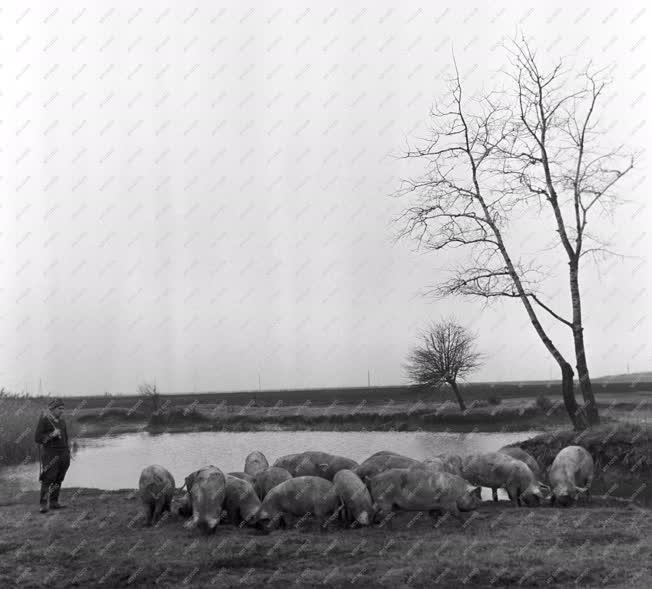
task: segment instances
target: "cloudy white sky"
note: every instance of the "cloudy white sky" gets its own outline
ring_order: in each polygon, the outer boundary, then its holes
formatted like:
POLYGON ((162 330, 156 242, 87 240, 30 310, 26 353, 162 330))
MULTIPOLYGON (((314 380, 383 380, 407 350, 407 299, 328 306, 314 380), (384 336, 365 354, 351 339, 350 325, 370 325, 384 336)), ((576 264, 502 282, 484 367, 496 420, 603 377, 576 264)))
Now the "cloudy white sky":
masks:
MULTIPOLYGON (((488 359, 474 380, 513 380, 558 377, 519 303, 508 301, 485 308, 477 301, 454 299, 435 301, 422 294, 456 258, 452 253, 419 254, 412 243, 392 243, 392 221, 402 204, 390 198, 404 170, 393 155, 426 127, 430 105, 445 89, 453 49, 468 92, 492 87, 506 58, 499 42, 522 30, 543 55, 614 66, 603 117, 611 124, 613 143, 643 149, 650 141, 650 12, 643 3, 500 2, 496 3, 292 2, 241 2, 59 2, 4 2, 0 14, 2 61, 0 68, 0 384, 12 390, 47 391, 58 394, 133 392, 141 380, 151 379, 164 391, 257 389, 259 373, 263 388, 365 385, 369 369, 373 384, 405 383, 401 363, 422 324, 451 313, 475 331, 488 359)), ((589 263, 582 280, 590 367, 595 375, 650 369, 650 212, 644 157, 626 189, 630 203, 593 227, 631 258, 605 261, 600 274, 589 263)), ((548 286, 559 311, 569 310, 562 273, 561 282, 548 286)), ((526 247, 532 237, 532 226, 511 232, 512 241, 526 247)), ((570 353, 567 332, 556 328, 551 331, 560 348, 570 353)), ((542 218, 538 231, 551 231, 542 218)))

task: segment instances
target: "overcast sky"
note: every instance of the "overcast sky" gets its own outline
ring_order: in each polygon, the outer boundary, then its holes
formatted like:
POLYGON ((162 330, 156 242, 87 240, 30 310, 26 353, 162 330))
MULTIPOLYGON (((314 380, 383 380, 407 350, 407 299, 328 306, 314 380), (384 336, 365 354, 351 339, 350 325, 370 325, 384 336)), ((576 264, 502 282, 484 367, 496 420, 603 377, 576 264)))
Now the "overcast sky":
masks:
MULTIPOLYGON (((650 144, 650 11, 643 2, 444 3, 376 2, 244 2, 122 2, 2 3, 1 22, 0 114, 0 385, 16 391, 42 388, 55 394, 133 392, 142 380, 154 380, 163 391, 242 390, 268 388, 366 385, 368 369, 374 385, 406 382, 401 366, 420 326, 451 312, 478 334, 478 345, 489 357, 473 380, 514 380, 559 377, 519 302, 505 301, 485 309, 479 301, 454 299, 436 301, 422 294, 440 279, 459 253, 416 253, 413 242, 392 243, 392 221, 402 203, 390 198, 404 171, 396 158, 407 138, 423 133, 432 101, 444 92, 454 50, 468 94, 494 86, 506 56, 498 43, 520 30, 531 38, 542 55, 615 66, 603 116, 612 126, 610 140, 640 149, 650 144)), ((606 260, 600 273, 589 262, 582 277, 588 357, 593 376, 650 369, 650 211, 645 158, 626 186, 628 205, 592 226, 632 259, 606 260)), ((545 218, 509 234, 522 247, 553 230, 545 218)), ((560 282, 550 285, 551 300, 561 312, 569 310, 563 258, 559 256, 560 282)), ((551 336, 572 361, 568 329, 553 328, 551 336)))

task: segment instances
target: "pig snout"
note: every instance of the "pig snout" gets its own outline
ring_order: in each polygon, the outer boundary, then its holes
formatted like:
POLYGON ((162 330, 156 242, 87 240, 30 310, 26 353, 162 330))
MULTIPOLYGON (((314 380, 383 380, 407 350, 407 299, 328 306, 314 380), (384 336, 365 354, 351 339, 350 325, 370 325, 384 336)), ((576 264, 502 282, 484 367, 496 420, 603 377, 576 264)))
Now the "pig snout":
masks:
POLYGON ((357 518, 358 521, 361 525, 366 526, 370 525, 370 519, 369 515, 367 511, 362 511, 357 518))
POLYGON ((207 520, 201 520, 197 522, 197 527, 202 533, 207 535, 215 533, 217 526, 217 520, 209 519, 207 520))
POLYGON ((537 495, 531 494, 527 494, 523 496, 523 500, 528 507, 538 507, 540 504, 540 497, 537 495))
POLYGON ((259 520, 255 522, 254 527, 259 533, 266 535, 270 533, 271 529, 269 524, 269 520, 259 520))
POLYGON ((562 495, 556 496, 556 504, 557 504, 562 507, 569 507, 573 504, 573 499, 570 494, 566 494, 562 495))

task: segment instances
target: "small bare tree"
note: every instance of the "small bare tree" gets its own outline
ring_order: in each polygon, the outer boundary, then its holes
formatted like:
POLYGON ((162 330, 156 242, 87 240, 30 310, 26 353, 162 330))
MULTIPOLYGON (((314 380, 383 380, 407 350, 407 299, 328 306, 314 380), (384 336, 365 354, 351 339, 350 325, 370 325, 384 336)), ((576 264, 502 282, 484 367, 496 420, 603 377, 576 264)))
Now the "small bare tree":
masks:
POLYGON ((474 371, 480 364, 483 355, 475 350, 475 337, 463 326, 457 323, 452 318, 436 323, 432 323, 428 329, 420 333, 419 338, 420 342, 409 354, 405 369, 412 381, 418 384, 434 387, 439 387, 444 383, 450 386, 462 411, 467 409, 458 387, 457 381, 474 371))
POLYGON ((160 394, 157 390, 156 384, 154 384, 147 382, 143 382, 138 388, 139 395, 144 402, 148 404, 151 408, 151 412, 154 413, 158 412, 160 407, 160 394))

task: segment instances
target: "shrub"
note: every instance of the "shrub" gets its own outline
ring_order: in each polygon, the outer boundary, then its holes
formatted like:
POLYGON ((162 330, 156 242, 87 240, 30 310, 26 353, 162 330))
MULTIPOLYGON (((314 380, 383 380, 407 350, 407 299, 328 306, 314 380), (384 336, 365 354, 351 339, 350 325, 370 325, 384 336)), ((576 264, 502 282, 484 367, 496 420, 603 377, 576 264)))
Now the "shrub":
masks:
POLYGON ((117 419, 125 421, 141 421, 146 419, 146 415, 141 411, 133 410, 125 408, 112 407, 97 413, 91 413, 77 417, 78 422, 90 422, 108 420, 117 419))
POLYGON ((550 410, 553 406, 553 402, 547 397, 541 394, 536 399, 536 404, 542 412, 546 412, 550 410))
POLYGON ((497 394, 492 394, 487 398, 487 402, 491 405, 495 406, 501 404, 501 398, 496 395, 497 394))
POLYGON ((151 414, 148 425, 157 427, 179 424, 189 423, 210 422, 214 421, 211 417, 206 415, 195 408, 189 409, 175 407, 165 411, 160 410, 151 414))

